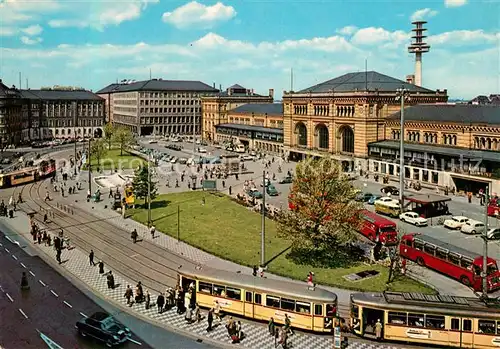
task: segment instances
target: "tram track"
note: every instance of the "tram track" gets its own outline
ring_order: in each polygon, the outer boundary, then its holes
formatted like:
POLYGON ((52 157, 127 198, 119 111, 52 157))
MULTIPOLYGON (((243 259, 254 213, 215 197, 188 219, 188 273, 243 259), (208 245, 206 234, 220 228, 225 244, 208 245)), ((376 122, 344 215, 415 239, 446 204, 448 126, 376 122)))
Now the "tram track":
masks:
MULTIPOLYGON (((47 181, 41 181, 21 187, 23 191, 28 186, 28 193, 30 200, 24 200, 23 204, 27 206, 35 215, 36 220, 43 222, 43 211, 52 211, 54 216, 47 223, 48 230, 55 231, 63 228, 65 236, 70 238, 71 244, 88 253, 92 248, 96 256, 103 260, 107 266, 130 280, 141 281, 147 288, 159 292, 163 292, 165 288, 175 286, 177 279, 177 270, 180 265, 193 267, 198 265, 191 260, 170 251, 152 242, 145 240, 133 244, 128 233, 103 219, 94 216, 81 209, 73 207, 73 215, 65 212, 51 201, 45 202, 40 193, 43 187, 47 188, 47 181)), ((349 305, 338 302, 339 313, 343 316, 349 314, 349 305)))

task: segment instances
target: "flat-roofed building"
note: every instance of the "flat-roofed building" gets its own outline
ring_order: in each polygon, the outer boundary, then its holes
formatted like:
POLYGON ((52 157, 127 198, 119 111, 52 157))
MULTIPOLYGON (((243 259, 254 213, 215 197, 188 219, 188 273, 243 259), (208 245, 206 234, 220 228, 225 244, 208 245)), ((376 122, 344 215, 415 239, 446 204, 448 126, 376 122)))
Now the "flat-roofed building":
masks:
POLYGON ((152 79, 144 81, 130 81, 117 84, 111 84, 96 93, 104 97, 107 104, 108 118, 113 124, 126 126, 133 132, 139 135, 160 135, 193 134, 193 128, 196 135, 201 133, 201 97, 215 95, 218 90, 200 81, 167 80, 159 79, 152 79))

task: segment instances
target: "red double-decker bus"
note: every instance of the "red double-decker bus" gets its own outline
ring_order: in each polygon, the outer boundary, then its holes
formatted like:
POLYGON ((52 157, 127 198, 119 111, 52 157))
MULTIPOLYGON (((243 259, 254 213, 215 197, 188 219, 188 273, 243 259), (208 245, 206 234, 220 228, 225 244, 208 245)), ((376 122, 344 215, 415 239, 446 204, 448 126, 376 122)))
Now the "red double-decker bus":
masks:
MULTIPOLYGON (((482 282, 481 273, 483 266, 483 256, 441 241, 430 236, 416 233, 412 233, 403 236, 400 245, 400 254, 402 257, 415 262, 421 266, 427 267, 460 281, 464 285, 471 287, 476 291, 482 291, 482 282)), ((492 291, 500 289, 500 272, 498 268, 496 260, 492 258, 487 258, 487 279, 488 291, 492 291)))
POLYGON ((398 239, 397 238, 396 223, 390 220, 370 211, 364 209, 359 212, 359 219, 360 217, 359 225, 357 230, 363 235, 372 241, 380 240, 383 244, 388 245, 393 245, 397 244, 398 239))

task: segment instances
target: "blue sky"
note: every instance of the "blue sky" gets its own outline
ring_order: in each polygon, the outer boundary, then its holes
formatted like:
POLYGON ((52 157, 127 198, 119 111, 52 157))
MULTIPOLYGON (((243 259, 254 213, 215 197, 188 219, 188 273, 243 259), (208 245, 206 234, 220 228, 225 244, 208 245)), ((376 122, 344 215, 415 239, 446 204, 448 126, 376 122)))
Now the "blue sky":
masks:
POLYGON ((210 1, 122 0, 107 1, 91 0, 82 1, 56 0, 0 0, 0 78, 9 85, 18 85, 18 72, 22 72, 22 84, 24 89, 27 77, 31 88, 56 85, 81 86, 95 91, 117 80, 128 79, 148 79, 150 69, 154 78, 198 80, 224 87, 237 83, 262 93, 273 87, 280 97, 282 90, 290 90, 290 68, 294 70, 294 86, 297 90, 351 71, 364 71, 366 59, 369 69, 402 79, 413 72, 413 57, 407 53, 413 19, 426 19, 431 49, 423 58, 423 86, 448 90, 451 97, 470 98, 477 94, 500 93, 500 5, 497 1, 449 0, 414 1, 280 0, 275 1, 239 0, 210 1))

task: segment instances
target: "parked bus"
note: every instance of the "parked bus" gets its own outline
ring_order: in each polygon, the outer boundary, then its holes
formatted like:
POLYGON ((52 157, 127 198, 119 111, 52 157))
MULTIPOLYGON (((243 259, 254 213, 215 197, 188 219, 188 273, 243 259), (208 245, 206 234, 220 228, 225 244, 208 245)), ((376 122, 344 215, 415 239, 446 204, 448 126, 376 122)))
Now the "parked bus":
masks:
POLYGON ((382 326, 382 338, 386 340, 423 344, 422 349, 431 345, 441 348, 450 347, 491 349, 500 347, 500 301, 493 299, 482 301, 476 298, 470 298, 442 295, 428 295, 416 293, 401 293, 397 292, 375 293, 369 293, 356 293, 351 295, 351 312, 350 317, 351 325, 355 334, 371 339, 375 338, 375 325, 379 319, 382 326))
POLYGON ((382 197, 374 202, 374 206, 376 214, 377 213, 381 213, 395 218, 399 217, 400 211, 400 206, 399 201, 388 197, 382 197))
MULTIPOLYGON (((415 262, 421 266, 425 266, 460 281, 464 285, 471 287, 476 291, 482 291, 482 282, 481 273, 483 266, 483 256, 441 241, 430 236, 416 233, 403 235, 400 245, 400 255, 405 258, 415 262)), ((487 279, 488 291, 493 291, 500 288, 500 272, 498 268, 496 260, 492 258, 487 258, 487 279)))
POLYGON ((286 313, 290 319, 292 327, 318 332, 331 332, 334 319, 337 315, 337 298, 336 294, 318 287, 310 287, 306 284, 268 278, 262 278, 244 274, 202 267, 193 269, 182 266, 179 270, 180 285, 187 290, 192 284, 195 288, 194 297, 191 302, 197 302, 201 307, 213 308, 216 300, 220 306, 222 312, 264 321, 268 321, 272 316, 276 323, 284 324, 286 313))
POLYGON ((396 223, 375 213, 369 211, 365 209, 359 212, 359 217, 360 221, 358 227, 358 231, 363 235, 372 241, 380 240, 383 244, 388 245, 393 245, 397 243, 397 238, 396 223))
POLYGON ((498 197, 494 197, 496 198, 491 199, 489 203, 487 208, 487 212, 488 216, 498 217, 499 216, 500 208, 500 200, 498 197))

